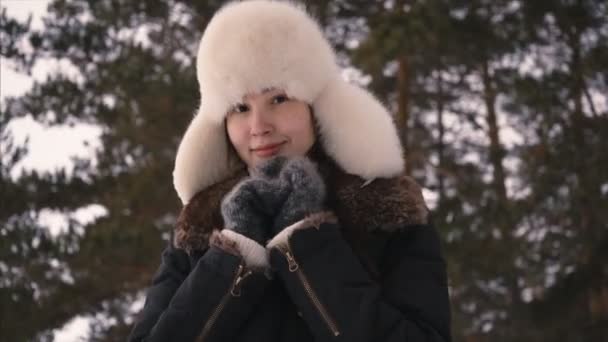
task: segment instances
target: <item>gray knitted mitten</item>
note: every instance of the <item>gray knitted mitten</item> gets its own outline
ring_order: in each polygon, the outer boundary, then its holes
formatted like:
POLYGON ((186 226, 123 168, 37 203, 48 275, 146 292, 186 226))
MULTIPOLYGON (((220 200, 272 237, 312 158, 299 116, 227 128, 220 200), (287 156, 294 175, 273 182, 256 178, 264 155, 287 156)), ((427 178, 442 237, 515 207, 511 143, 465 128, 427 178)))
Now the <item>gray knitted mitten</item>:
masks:
POLYGON ((276 177, 286 158, 274 158, 262 164, 251 172, 251 176, 246 178, 237 184, 224 198, 221 204, 221 211, 226 229, 230 229, 247 237, 261 244, 265 244, 266 240, 272 237, 271 232, 272 223, 275 216, 288 194, 288 188, 280 187, 276 177))
POLYGON ((306 157, 292 157, 283 163, 277 179, 279 185, 275 187, 282 192, 288 191, 286 198, 276 216, 273 225, 273 234, 275 234, 292 224, 304 218, 308 215, 323 210, 326 193, 326 188, 323 179, 319 173, 316 165, 306 157))

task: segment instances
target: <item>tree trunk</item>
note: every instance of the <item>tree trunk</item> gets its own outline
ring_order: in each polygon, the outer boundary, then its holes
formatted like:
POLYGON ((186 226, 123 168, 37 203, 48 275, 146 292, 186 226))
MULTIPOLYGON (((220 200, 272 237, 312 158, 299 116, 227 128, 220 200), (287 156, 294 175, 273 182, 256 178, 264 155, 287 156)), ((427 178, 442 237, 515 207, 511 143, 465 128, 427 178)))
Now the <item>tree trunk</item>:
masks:
POLYGON ((490 161, 493 168, 493 187, 499 202, 503 203, 507 201, 505 182, 505 175, 502 162, 505 154, 499 138, 499 131, 495 107, 496 101, 496 91, 492 84, 488 63, 486 60, 483 65, 482 73, 484 88, 484 100, 486 107, 487 113, 488 133, 490 141, 490 161))
MULTIPOLYGON (((580 241, 589 246, 596 246, 598 241, 603 240, 605 235, 601 228, 602 224, 602 214, 598 214, 601 210, 596 206, 602 201, 597 181, 589 170, 595 167, 588 162, 588 156, 584 153, 588 150, 585 134, 588 119, 584 116, 583 101, 586 95, 586 90, 582 58, 581 35, 581 29, 575 27, 567 36, 568 44, 572 52, 572 58, 570 62, 570 71, 573 78, 571 85, 571 99, 574 104, 574 109, 570 123, 572 144, 574 148, 572 159, 574 173, 578 181, 571 190, 574 195, 572 199, 572 211, 578 214, 577 224, 580 229, 580 241)), ((584 320, 589 322, 590 329, 584 335, 586 339, 593 339, 597 333, 605 330, 600 328, 608 318, 608 305, 604 306, 603 294, 608 291, 608 278, 601 272, 597 272, 592 280, 588 282, 586 291, 581 291, 581 295, 585 297, 588 304, 584 320)), ((584 265, 595 260, 583 260, 584 265)), ((589 108, 594 111, 593 107, 589 108)))
MULTIPOLYGON (((409 102, 410 91, 409 86, 409 72, 407 56, 401 55, 398 59, 398 75, 397 79, 398 95, 398 105, 397 124, 401 140, 406 156, 407 156, 409 144, 408 143, 409 102)), ((406 173, 411 175, 411 164, 406 162, 406 173)))
MULTIPOLYGON (((515 227, 515 219, 513 218, 511 204, 506 194, 506 179, 503 164, 505 153, 500 141, 496 109, 497 90, 495 88, 490 70, 489 61, 485 60, 482 67, 483 96, 486 107, 487 114, 488 134, 490 142, 489 152, 490 162, 493 168, 493 178, 492 185, 496 198, 493 208, 496 215, 496 227, 501 231, 501 250, 496 254, 503 258, 504 269, 500 271, 504 275, 505 284, 508 290, 510 304, 512 307, 511 313, 516 313, 523 305, 517 280, 517 271, 513 262, 517 244, 512 234, 515 227)), ((509 315, 507 323, 507 327, 504 332, 510 338, 517 336, 518 332, 514 328, 518 326, 519 317, 515 315, 509 315)))
POLYGON ((441 74, 441 70, 439 70, 437 80, 437 94, 436 98, 437 114, 438 139, 437 146, 438 163, 437 167, 438 189, 438 203, 442 204, 445 198, 445 178, 444 174, 445 170, 444 159, 444 152, 445 146, 444 142, 445 128, 443 124, 444 101, 443 94, 443 80, 441 74))

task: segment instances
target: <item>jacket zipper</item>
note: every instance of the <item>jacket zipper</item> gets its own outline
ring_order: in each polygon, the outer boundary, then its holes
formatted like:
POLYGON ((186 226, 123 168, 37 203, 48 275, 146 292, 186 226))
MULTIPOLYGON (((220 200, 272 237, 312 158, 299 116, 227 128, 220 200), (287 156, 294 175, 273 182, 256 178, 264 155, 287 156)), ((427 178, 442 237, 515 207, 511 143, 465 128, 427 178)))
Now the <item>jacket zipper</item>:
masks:
POLYGON ((202 331, 196 341, 200 342, 204 341, 209 332, 215 323, 220 314, 230 298, 231 297, 240 297, 243 280, 253 273, 251 270, 246 270, 245 265, 241 263, 238 268, 235 275, 230 291, 225 294, 222 298, 219 304, 217 305, 212 314, 203 327, 202 331))
POLYGON ((334 319, 329 314, 312 288, 306 276, 300 268, 293 255, 289 242, 288 240, 286 245, 279 248, 283 253, 287 259, 289 271, 296 273, 306 292, 309 298, 332 333, 334 337, 340 336, 340 332, 334 319))

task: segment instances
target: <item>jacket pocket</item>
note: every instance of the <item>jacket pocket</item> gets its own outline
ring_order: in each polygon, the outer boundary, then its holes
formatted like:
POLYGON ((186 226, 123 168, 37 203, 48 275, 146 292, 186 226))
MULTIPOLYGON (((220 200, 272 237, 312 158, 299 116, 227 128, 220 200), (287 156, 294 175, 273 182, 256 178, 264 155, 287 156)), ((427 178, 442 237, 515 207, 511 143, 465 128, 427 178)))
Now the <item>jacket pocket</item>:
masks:
POLYGON ((333 336, 336 337, 340 335, 340 330, 335 320, 334 320, 318 297, 305 274, 295 259, 288 240, 286 244, 277 246, 279 250, 285 257, 288 263, 288 268, 290 273, 295 273, 309 299, 333 336))
POLYGON ((252 274, 252 271, 246 268, 245 264, 241 262, 236 270, 234 278, 231 286, 228 292, 224 294, 218 305, 216 306, 211 315, 204 325, 201 332, 196 340, 198 342, 204 342, 227 303, 233 298, 240 297, 242 285, 245 279, 252 274))

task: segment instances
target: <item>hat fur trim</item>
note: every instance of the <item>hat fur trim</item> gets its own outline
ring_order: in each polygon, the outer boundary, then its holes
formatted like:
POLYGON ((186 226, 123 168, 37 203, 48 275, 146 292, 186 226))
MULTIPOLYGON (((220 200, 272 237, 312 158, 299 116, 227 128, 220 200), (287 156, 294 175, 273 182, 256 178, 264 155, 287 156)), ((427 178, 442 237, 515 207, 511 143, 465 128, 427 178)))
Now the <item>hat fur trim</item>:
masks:
POLYGON ((173 183, 181 202, 185 205, 197 192, 225 179, 239 169, 243 167, 243 163, 228 149, 228 140, 223 123, 218 124, 209 120, 201 108, 190 124, 178 148, 173 175, 173 183))
POLYGON ((332 48, 325 38, 319 25, 305 11, 290 3, 262 0, 230 3, 219 10, 209 23, 201 40, 197 60, 197 74, 202 99, 200 108, 187 129, 178 149, 173 174, 173 182, 181 202, 185 205, 198 192, 233 175, 243 164, 234 153, 230 153, 224 122, 226 113, 247 94, 275 88, 285 91, 287 96, 311 104, 319 126, 320 138, 325 151, 347 172, 366 179, 391 177, 400 173, 404 166, 402 151, 396 128, 390 115, 381 103, 368 92, 343 80, 332 48))
POLYGON ((328 81, 330 77, 338 72, 333 49, 324 37, 320 27, 305 11, 290 3, 270 1, 248 1, 229 3, 217 12, 209 23, 200 42, 197 59, 197 75, 203 104, 211 120, 217 123, 221 122, 231 107, 243 100, 243 96, 249 93, 260 92, 267 88, 282 89, 289 96, 311 104, 328 81))
POLYGON ((312 106, 319 126, 322 144, 327 154, 333 158, 346 172, 368 179, 393 177, 401 173, 404 169, 404 161, 402 148, 396 127, 391 116, 382 104, 368 92, 337 77, 334 81, 329 84, 312 106))

